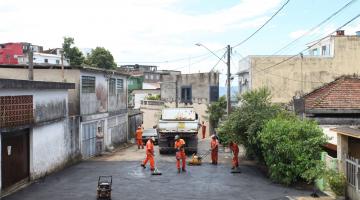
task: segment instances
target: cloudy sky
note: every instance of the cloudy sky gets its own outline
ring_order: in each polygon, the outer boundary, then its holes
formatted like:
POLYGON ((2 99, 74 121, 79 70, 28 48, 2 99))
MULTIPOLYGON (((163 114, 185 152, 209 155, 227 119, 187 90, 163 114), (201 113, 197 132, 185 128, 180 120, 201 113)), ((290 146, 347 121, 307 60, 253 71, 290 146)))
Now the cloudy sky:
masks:
MULTIPOLYGON (((55 1, 45 0, 0 0, 0 43, 11 42, 29 42, 49 48, 60 47, 64 36, 74 37, 76 45, 80 48, 94 48, 98 46, 105 47, 111 51, 117 63, 122 64, 148 64, 157 65, 164 69, 176 69, 185 72, 203 72, 210 71, 218 61, 216 57, 210 54, 204 48, 194 45, 200 42, 221 56, 226 52, 223 48, 228 44, 235 45, 249 35, 265 22, 287 0, 101 0, 59 0, 55 1)), ((290 0, 286 7, 263 29, 246 43, 234 49, 232 57, 232 73, 236 73, 238 60, 243 56, 256 54, 271 55, 281 48, 319 23, 348 2, 350 0, 290 0)), ((360 2, 357 1, 327 23, 280 53, 285 54, 294 54, 303 49, 305 44, 319 38, 332 31, 359 13, 360 9, 360 2)), ((360 29, 360 20, 356 20, 345 28, 347 34, 353 34, 360 29)), ((224 64, 220 62, 215 68, 224 74, 226 72, 224 64)), ((225 82, 222 74, 221 86, 225 82)))

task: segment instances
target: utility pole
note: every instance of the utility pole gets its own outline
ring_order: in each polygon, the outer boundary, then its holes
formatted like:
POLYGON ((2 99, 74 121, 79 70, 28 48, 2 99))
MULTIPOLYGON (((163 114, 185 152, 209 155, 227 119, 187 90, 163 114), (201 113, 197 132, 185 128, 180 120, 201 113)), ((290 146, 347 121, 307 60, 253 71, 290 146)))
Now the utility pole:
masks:
POLYGON ((231 81, 230 64, 231 49, 230 45, 227 45, 227 113, 228 117, 229 117, 231 110, 231 91, 230 93, 231 85, 231 81))
POLYGON ((60 50, 61 58, 61 64, 62 78, 63 82, 65 82, 64 66, 64 53, 63 49, 60 50))
POLYGON ((28 75, 28 79, 30 80, 34 80, 33 65, 33 51, 32 46, 29 42, 28 47, 28 58, 29 62, 28 73, 29 71, 28 75))
POLYGON ((178 75, 176 75, 175 86, 175 104, 177 105, 175 105, 177 109, 178 107, 178 75))

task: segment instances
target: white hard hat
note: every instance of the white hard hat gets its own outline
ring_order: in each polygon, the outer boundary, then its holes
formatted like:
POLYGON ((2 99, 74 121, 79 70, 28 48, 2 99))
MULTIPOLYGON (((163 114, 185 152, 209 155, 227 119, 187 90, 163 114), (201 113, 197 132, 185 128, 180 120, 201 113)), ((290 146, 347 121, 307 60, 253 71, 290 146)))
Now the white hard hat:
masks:
POLYGON ((151 140, 155 142, 155 137, 151 137, 151 140))
POLYGON ((179 135, 176 135, 175 137, 175 141, 176 140, 180 138, 179 135))

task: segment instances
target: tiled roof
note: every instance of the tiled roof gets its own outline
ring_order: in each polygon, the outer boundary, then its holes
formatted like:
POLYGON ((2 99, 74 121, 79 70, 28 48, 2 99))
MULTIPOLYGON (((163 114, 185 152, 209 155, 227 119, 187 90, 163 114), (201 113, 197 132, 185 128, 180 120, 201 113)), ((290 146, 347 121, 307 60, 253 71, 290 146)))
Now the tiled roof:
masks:
POLYGON ((344 76, 318 89, 317 89, 310 93, 304 96, 305 102, 305 109, 360 109, 360 78, 356 77, 346 77, 344 76))

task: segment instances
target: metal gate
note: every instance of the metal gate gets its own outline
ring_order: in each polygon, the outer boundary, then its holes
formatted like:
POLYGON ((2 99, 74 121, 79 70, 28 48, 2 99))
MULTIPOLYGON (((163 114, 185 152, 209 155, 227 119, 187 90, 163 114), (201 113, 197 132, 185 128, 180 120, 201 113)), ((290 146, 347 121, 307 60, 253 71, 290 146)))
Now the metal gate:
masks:
POLYGON ((93 122, 91 123, 83 124, 82 127, 82 148, 81 146, 82 157, 85 159, 92 157, 96 155, 96 138, 97 126, 97 122, 93 122))
POLYGON ((347 157, 345 160, 346 166, 345 164, 346 173, 346 177, 348 185, 347 190, 347 194, 350 200, 351 199, 352 200, 359 199, 360 195, 360 180, 359 182, 360 176, 360 161, 357 159, 351 157, 347 157))
POLYGON ((1 154, 2 158, 1 162, 2 178, 2 188, 7 188, 29 177, 29 130, 28 129, 20 131, 6 133, 2 133, 1 138, 2 143, 1 154))

